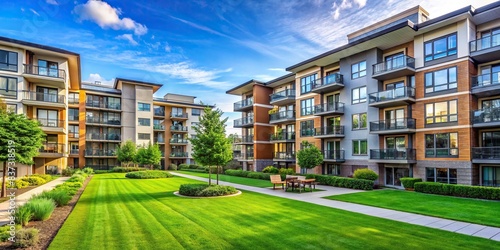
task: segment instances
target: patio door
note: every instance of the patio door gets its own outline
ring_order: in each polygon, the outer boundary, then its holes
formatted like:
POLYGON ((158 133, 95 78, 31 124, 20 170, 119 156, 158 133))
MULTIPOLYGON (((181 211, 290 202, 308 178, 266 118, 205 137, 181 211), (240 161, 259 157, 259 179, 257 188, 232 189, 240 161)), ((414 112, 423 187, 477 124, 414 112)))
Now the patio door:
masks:
POLYGON ((408 177, 409 175, 409 169, 407 168, 399 168, 389 167, 385 167, 385 185, 387 186, 391 186, 402 187, 400 179, 404 177, 408 177))
POLYGON ((338 92, 337 94, 329 95, 326 98, 327 105, 327 109, 330 111, 331 110, 335 110, 339 107, 337 107, 337 103, 339 102, 340 95, 338 92))
POLYGON ((496 64, 498 65, 489 65, 481 68, 480 72, 481 76, 481 81, 480 81, 482 85, 496 84, 500 83, 500 64, 496 64))
POLYGON ((340 151, 339 151, 341 147, 340 146, 340 141, 336 140, 338 141, 327 141, 326 144, 326 149, 325 158, 330 159, 339 159, 341 155, 340 151))
POLYGON ((385 117, 386 129, 391 129, 404 128, 404 119, 405 114, 404 109, 397 109, 393 110, 386 110, 385 113, 385 117))
POLYGON ((402 52, 399 53, 391 55, 385 57, 385 60, 386 70, 390 70, 402 67, 404 64, 404 53, 402 52))
POLYGON ((40 75, 44 75, 54 77, 59 77, 58 72, 58 63, 44 60, 38 60, 39 74, 40 75))
POLYGON ((42 87, 37 86, 36 91, 36 100, 39 101, 53 102, 57 102, 58 100, 57 101, 58 90, 54 88, 50 88, 42 87))

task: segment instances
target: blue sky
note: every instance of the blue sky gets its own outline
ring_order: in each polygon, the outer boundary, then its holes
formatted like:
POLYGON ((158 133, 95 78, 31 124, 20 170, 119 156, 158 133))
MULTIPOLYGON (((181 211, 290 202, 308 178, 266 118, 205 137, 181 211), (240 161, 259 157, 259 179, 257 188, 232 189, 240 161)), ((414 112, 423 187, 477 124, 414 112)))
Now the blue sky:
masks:
POLYGON ((240 131, 232 128, 232 121, 242 114, 232 112, 233 103, 240 99, 235 96, 226 95, 225 91, 251 79, 267 81, 285 74, 284 68, 346 43, 346 35, 367 25, 419 4, 429 11, 431 18, 468 5, 478 7, 495 1, 489 0, 398 1, 358 0, 304 0, 272 1, 218 0, 214 1, 194 0, 143 1, 107 0, 103 1, 73 0, 21 0, 17 1, 3 1, 0 16, 0 35, 61 48, 81 54, 82 80, 109 83, 117 77, 128 78, 165 84, 155 96, 162 96, 167 93, 177 93, 198 96, 198 101, 219 106, 229 118, 228 132, 240 131))

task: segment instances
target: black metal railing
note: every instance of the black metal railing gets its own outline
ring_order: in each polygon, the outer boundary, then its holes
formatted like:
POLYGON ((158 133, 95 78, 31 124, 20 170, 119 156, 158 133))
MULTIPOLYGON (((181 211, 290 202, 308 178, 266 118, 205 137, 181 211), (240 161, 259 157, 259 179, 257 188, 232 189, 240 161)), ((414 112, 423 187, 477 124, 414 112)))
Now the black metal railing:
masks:
POLYGON ((325 86, 333 84, 343 84, 343 75, 339 73, 333 73, 335 74, 331 74, 319 79, 315 80, 312 84, 312 90, 325 86))
POLYGON ((186 126, 174 125, 173 124, 170 128, 171 131, 186 132, 188 131, 188 127, 186 126))
POLYGON ((495 160, 500 160, 500 146, 496 146, 498 147, 473 147, 472 150, 472 158, 475 159, 495 160))
POLYGON ((392 119, 376 121, 374 122, 370 122, 370 131, 388 131, 392 130, 409 129, 416 129, 416 123, 415 119, 411 118, 399 118, 397 119, 392 119))
POLYGON ((500 46, 500 34, 495 34, 495 35, 484 37, 470 42, 470 52, 474 52, 483 50, 498 46, 500 46))
POLYGON ((283 132, 271 134, 270 137, 270 141, 290 140, 295 140, 295 132, 284 132, 283 130, 283 132))
POLYGON ((111 109, 116 110, 121 110, 121 104, 119 103, 112 103, 96 101, 87 101, 86 103, 86 107, 95 108, 111 109))
POLYGON ((294 110, 290 110, 288 111, 284 111, 278 112, 271 114, 270 115, 270 121, 274 121, 286 119, 295 119, 295 112, 294 110))
POLYGON ((296 153, 292 151, 293 152, 274 152, 274 154, 273 158, 275 159, 288 160, 292 160, 296 159, 296 153))
POLYGON ((234 110, 236 110, 246 107, 252 106, 253 104, 253 98, 246 98, 248 99, 244 99, 240 101, 234 103, 234 110))
POLYGON ((415 97, 415 89, 411 87, 399 87, 401 88, 397 88, 389 90, 373 93, 369 94, 369 103, 381 102, 394 100, 406 97, 415 97))
POLYGON ((86 139, 89 140, 104 140, 119 141, 121 137, 121 135, 119 134, 111 134, 93 133, 89 133, 91 134, 86 134, 86 139))
POLYGON ((177 113, 171 112, 170 114, 170 118, 175 118, 186 119, 188 118, 188 114, 186 113, 177 113))
POLYGON ((24 66, 24 73, 29 74, 44 76, 45 76, 64 79, 65 77, 65 71, 61 69, 46 67, 39 66, 37 65, 23 64, 24 66))
POLYGON ((170 143, 185 144, 186 144, 190 141, 188 139, 176 138, 171 138, 170 141, 170 143))
POLYGON ((35 120, 39 121, 42 127, 64 127, 65 120, 51 119, 42 118, 38 118, 35 120))
POLYGON ((325 150, 323 155, 324 159, 331 160, 345 160, 345 151, 343 150, 325 150))
POLYGON ((23 96, 22 98, 27 100, 38 101, 54 103, 65 103, 65 96, 56 94, 51 94, 39 92, 23 91, 23 96))
POLYGON ((370 159, 383 160, 415 160, 416 158, 416 150, 411 148, 403 148, 401 149, 371 149, 370 152, 370 159))
POLYGON ((86 117, 86 122, 89 123, 100 124, 117 125, 121 125, 121 121, 119 120, 111 120, 101 119, 97 117, 86 117))
POLYGON ((344 126, 340 126, 331 126, 321 127, 315 128, 315 136, 320 136, 333 135, 331 136, 340 135, 344 135, 344 126))
POLYGON ((250 135, 246 135, 241 137, 240 142, 249 143, 253 143, 254 135, 252 134, 250 135))
POLYGON ((475 76, 472 77, 472 88, 479 87, 489 86, 492 85, 496 85, 500 84, 500 72, 496 72, 491 74, 486 74, 475 76))
POLYGON ((331 112, 344 112, 344 103, 340 102, 336 102, 332 103, 325 103, 317 105, 314 106, 314 114, 320 113, 331 112))
POLYGON ((249 125, 254 123, 254 117, 252 116, 248 116, 246 117, 245 117, 234 120, 233 126, 238 126, 249 125))
POLYGON ((188 157, 188 152, 171 152, 170 155, 170 157, 188 157))
POLYGON ((428 157, 438 157, 436 158, 443 157, 458 157, 459 149, 457 148, 426 148, 425 151, 425 156, 428 157))
POLYGON ((85 156, 114 156, 116 155, 116 151, 115 150, 111 150, 93 149, 86 149, 85 152, 85 156))
POLYGON ((296 89, 287 89, 285 90, 271 94, 270 97, 270 102, 278 101, 283 99, 290 98, 295 98, 296 89))
POLYGON ((473 115, 473 124, 487 123, 494 122, 500 122, 500 108, 488 108, 490 109, 485 109, 472 111, 473 115))
POLYGON ((373 65, 373 75, 380 74, 390 71, 399 69, 407 67, 415 69, 415 58, 414 58, 404 55, 396 57, 395 57, 390 60, 388 60, 384 62, 378 63, 373 65))
POLYGON ((44 142, 46 143, 42 143, 42 147, 39 150, 40 153, 59 153, 61 154, 65 152, 66 150, 66 146, 67 145, 58 143, 44 142))

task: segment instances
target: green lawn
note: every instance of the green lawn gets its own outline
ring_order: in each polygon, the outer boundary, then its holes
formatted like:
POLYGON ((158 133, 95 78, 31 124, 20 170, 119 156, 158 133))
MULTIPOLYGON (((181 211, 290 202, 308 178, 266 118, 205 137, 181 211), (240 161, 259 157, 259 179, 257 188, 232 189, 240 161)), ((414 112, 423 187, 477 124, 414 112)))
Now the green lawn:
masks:
POLYGON ((242 195, 232 197, 205 199, 184 198, 173 195, 181 183, 195 183, 196 181, 178 177, 150 180, 126 179, 122 173, 95 175, 87 187, 81 198, 50 246, 50 249, 249 249, 408 249, 489 249, 500 248, 499 242, 382 219, 306 203, 244 191, 242 195))
POLYGON ((330 199, 386 208, 403 211, 462 221, 493 226, 500 227, 500 218, 498 214, 500 210, 500 201, 479 200, 427 194, 397 190, 378 190, 376 191, 365 192, 325 197, 330 199))
MULTIPOLYGON (((223 175, 219 175, 219 180, 233 183, 257 187, 263 187, 261 188, 271 187, 273 186, 270 181, 271 180, 265 180, 248 178, 235 176, 223 175)), ((185 171, 174 171, 176 172, 189 175, 201 177, 208 178, 208 173, 204 173, 185 171)), ((216 179, 216 175, 212 173, 212 179, 216 179)), ((279 185, 280 189, 282 185, 279 185)), ((277 186, 276 188, 278 188, 278 185, 277 186)))

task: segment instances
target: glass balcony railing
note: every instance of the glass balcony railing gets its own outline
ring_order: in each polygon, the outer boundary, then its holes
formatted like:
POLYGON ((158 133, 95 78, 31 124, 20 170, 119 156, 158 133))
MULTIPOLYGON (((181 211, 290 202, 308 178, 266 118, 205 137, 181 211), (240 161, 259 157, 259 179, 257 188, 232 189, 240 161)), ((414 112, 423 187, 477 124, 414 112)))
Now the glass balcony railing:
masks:
POLYGON ((323 155, 324 159, 329 160, 334 160, 341 161, 345 160, 345 151, 343 150, 325 150, 323 155))
POLYGON ((243 108, 252 106, 253 104, 253 98, 248 98, 243 100, 242 100, 234 103, 234 110, 238 110, 243 108))
POLYGON ((411 148, 405 148, 397 149, 391 148, 393 149, 371 149, 370 152, 370 159, 381 160, 415 160, 416 158, 416 150, 411 148))
POLYGON ((295 140, 295 132, 283 132, 279 133, 275 133, 270 135, 270 141, 274 141, 289 140, 295 140))
POLYGON ((334 112, 343 113, 344 111, 344 103, 340 102, 335 102, 333 103, 325 103, 314 106, 314 114, 323 113, 327 113, 334 112))
POLYGON ((288 98, 295 98, 296 89, 287 89, 285 90, 271 94, 270 97, 270 102, 273 102, 281 100, 288 98))
POLYGON ((99 124, 116 125, 121 125, 121 121, 119 120, 99 119, 101 118, 95 117, 86 117, 86 122, 89 123, 99 124))
POLYGON ((188 152, 171 152, 170 155, 170 157, 175 157, 184 158, 188 157, 188 152))
POLYGON ((273 157, 274 159, 287 160, 294 160, 296 159, 296 155, 295 152, 275 152, 273 157))
POLYGON ((474 159, 493 160, 500 160, 500 147, 498 146, 496 147, 473 147, 472 150, 472 158, 474 159))
POLYGON ((165 130, 165 126, 164 125, 154 124, 153 127, 154 130, 165 130))
POLYGON ((86 149, 85 152, 85 156, 114 156, 116 155, 116 151, 115 150, 111 150, 93 149, 86 149))
POLYGON ((405 56, 399 56, 387 61, 379 63, 373 65, 373 75, 382 74, 386 72, 408 67, 414 69, 415 69, 415 59, 411 57, 407 56, 403 55, 405 56))
POLYGON ((170 127, 170 130, 173 131, 182 132, 186 132, 188 131, 188 127, 186 126, 174 125, 170 127))
POLYGON ((246 135, 241 137, 239 141, 241 142, 239 143, 253 143, 254 137, 254 135, 252 134, 250 135, 246 135))
POLYGON ((339 73, 333 73, 335 74, 331 74, 319 79, 315 80, 312 84, 312 90, 325 86, 329 85, 338 84, 343 84, 343 75, 339 73))
POLYGON ((24 64, 24 73, 29 74, 43 76, 58 78, 64 79, 65 77, 65 71, 61 69, 46 67, 44 67, 36 65, 24 64))
POLYGON ((37 101, 55 103, 59 103, 64 104, 65 102, 65 96, 56 94, 51 94, 38 92, 24 91, 23 92, 23 96, 21 97, 25 100, 37 101))
POLYGON ((483 87, 487 86, 496 85, 500 87, 500 72, 496 72, 492 74, 486 74, 475 76, 472 77, 472 88, 479 87, 483 87))
POLYGON ((493 35, 478 39, 470 42, 470 52, 474 52, 483 50, 495 47, 500 46, 500 34, 495 34, 493 35))
POLYGON ((369 103, 383 102, 386 101, 396 100, 401 98, 410 97, 414 98, 415 96, 415 89, 411 87, 402 87, 398 88, 369 94, 369 103))
POLYGON ((182 144, 186 144, 190 141, 187 139, 175 138, 171 138, 170 141, 170 143, 182 144))
POLYGON ((52 119, 38 118, 35 120, 39 121, 42 127, 60 127, 60 128, 64 127, 65 120, 52 119))
POLYGON ((79 154, 79 149, 71 149, 70 152, 70 154, 75 155, 79 154))
POLYGON ((473 111, 473 124, 489 123, 494 122, 500 122, 500 108, 489 108, 491 109, 487 109, 477 110, 473 111))
POLYGON ((171 112, 170 114, 170 118, 186 119, 188 118, 188 114, 186 113, 177 113, 171 112))
POLYGON ((241 126, 250 125, 254 123, 254 117, 252 116, 248 116, 246 117, 245 117, 234 120, 233 126, 241 126))
POLYGON ((410 129, 416 129, 416 123, 415 119, 411 118, 401 118, 399 119, 393 119, 376 121, 374 122, 370 122, 370 131, 389 131, 393 130, 410 129))
POLYGON ((119 103, 111 103, 96 101, 87 101, 86 103, 86 107, 93 108, 114 109, 112 110, 121 110, 121 104, 119 103))
POLYGON ((270 121, 275 121, 287 119, 295 119, 295 111, 293 110, 288 110, 290 111, 285 111, 277 112, 273 114, 270 114, 270 121))
POLYGON ((329 135, 333 136, 338 135, 344 135, 344 126, 327 126, 325 127, 321 127, 315 128, 315 136, 325 136, 329 135))
POLYGON ((89 140, 107 140, 116 141, 120 141, 121 137, 120 134, 111 134, 93 133, 89 133, 91 134, 86 134, 86 139, 89 140))
POLYGON ((47 142, 43 143, 41 148, 39 150, 40 153, 56 153, 63 154, 65 151, 66 153, 66 145, 64 144, 56 143, 47 142))

